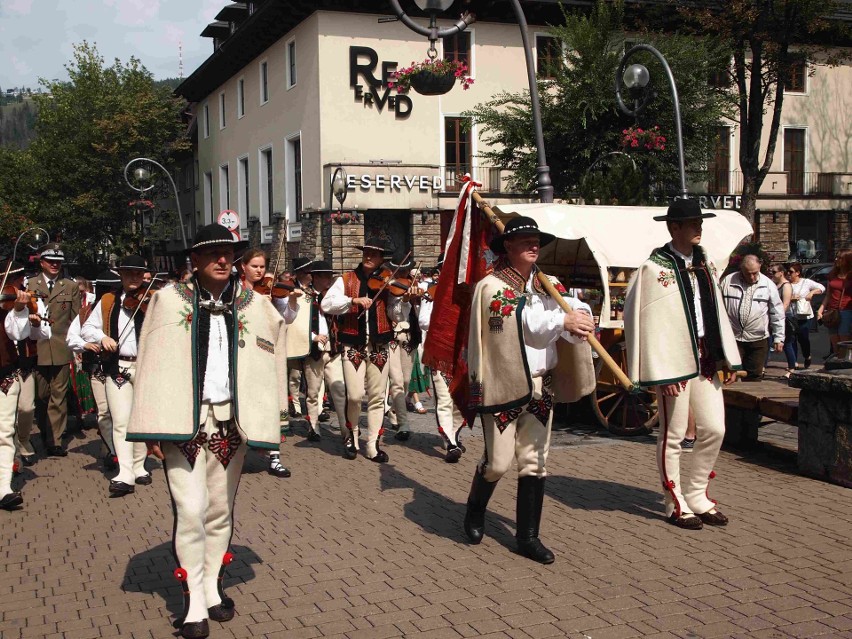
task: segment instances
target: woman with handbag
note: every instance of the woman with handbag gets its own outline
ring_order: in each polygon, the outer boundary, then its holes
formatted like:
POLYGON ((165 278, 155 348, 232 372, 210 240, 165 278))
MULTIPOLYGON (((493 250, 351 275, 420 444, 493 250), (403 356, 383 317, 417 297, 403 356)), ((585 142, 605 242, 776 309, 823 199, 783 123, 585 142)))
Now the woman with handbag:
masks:
MULTIPOLYGON (((787 363, 787 371, 784 377, 788 379, 791 373, 795 368, 796 357, 791 344, 795 339, 794 335, 797 327, 794 319, 790 314, 790 309, 792 302, 792 286, 785 274, 785 267, 781 264, 773 265, 769 270, 769 274, 776 286, 785 312, 785 325, 784 352, 787 363)), ((767 364, 771 352, 767 352, 767 364)))
POLYGON ((799 344, 804 358, 804 369, 810 368, 811 362, 811 347, 809 333, 809 327, 810 321, 814 316, 811 300, 814 295, 824 293, 826 289, 815 281, 802 277, 802 264, 795 262, 788 265, 787 270, 787 275, 790 280, 792 295, 787 317, 793 317, 795 328, 795 339, 789 339, 785 347, 785 352, 788 346, 792 349, 792 360, 788 353, 788 364, 791 360, 795 365, 798 354, 799 344))
POLYGON ((836 352, 837 343, 852 338, 852 249, 847 249, 840 252, 836 258, 834 267, 829 274, 828 291, 817 313, 818 320, 829 329, 832 352, 836 352))

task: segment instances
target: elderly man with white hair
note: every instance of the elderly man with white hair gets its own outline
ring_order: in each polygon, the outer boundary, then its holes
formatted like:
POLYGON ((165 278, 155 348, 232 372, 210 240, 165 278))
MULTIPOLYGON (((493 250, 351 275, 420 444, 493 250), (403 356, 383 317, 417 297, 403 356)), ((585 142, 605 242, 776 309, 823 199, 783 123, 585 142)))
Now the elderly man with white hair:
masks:
POLYGON ((770 346, 770 326, 771 324, 772 347, 777 353, 782 351, 785 337, 784 318, 784 308, 776 286, 769 277, 761 273, 762 262, 758 256, 748 253, 742 259, 739 270, 730 274, 722 280, 721 286, 724 303, 733 330, 744 368, 748 374, 744 381, 757 381, 763 378, 765 364, 770 346))

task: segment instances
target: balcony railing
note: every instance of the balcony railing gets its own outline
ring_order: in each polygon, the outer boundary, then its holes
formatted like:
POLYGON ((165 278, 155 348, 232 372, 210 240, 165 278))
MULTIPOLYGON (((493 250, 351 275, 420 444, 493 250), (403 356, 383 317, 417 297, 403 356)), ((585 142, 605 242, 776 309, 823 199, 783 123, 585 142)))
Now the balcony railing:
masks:
POLYGON ((441 168, 444 179, 444 192, 458 192, 462 184, 462 178, 466 173, 470 173, 473 180, 482 184, 478 191, 485 193, 506 194, 513 192, 508 185, 514 171, 498 167, 494 167, 462 165, 448 165, 441 168))
MULTIPOLYGON (((760 196, 783 197, 788 196, 796 198, 801 197, 824 198, 852 197, 852 173, 820 172, 770 172, 764 181, 760 192, 760 196)), ((698 195, 738 195, 742 193, 743 183, 742 171, 688 172, 689 192, 698 195)))

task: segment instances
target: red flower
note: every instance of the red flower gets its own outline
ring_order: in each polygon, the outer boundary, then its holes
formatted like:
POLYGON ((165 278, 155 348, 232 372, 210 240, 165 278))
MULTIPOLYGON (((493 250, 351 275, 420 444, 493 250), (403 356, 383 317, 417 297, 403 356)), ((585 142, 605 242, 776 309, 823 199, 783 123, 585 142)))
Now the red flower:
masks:
POLYGON ((175 578, 182 582, 186 581, 188 576, 186 570, 182 568, 177 568, 174 572, 175 578))
POLYGON ((507 289, 504 293, 505 298, 509 300, 512 300, 516 298, 516 296, 515 292, 509 289, 507 289))
POLYGON ((189 313, 188 313, 185 319, 186 323, 191 324, 192 322, 193 317, 193 313, 191 312, 189 313))
POLYGON ((490 311, 495 313, 500 311, 501 306, 501 302, 498 300, 493 300, 490 305, 490 311))
POLYGON ((669 487, 667 488, 674 489, 675 487, 675 483, 673 480, 669 480, 667 486, 669 487))
POLYGON ((506 305, 502 307, 501 312, 503 316, 508 316, 511 314, 513 307, 510 305, 506 305))
POLYGON ((230 552, 226 552, 223 557, 223 559, 222 563, 226 566, 233 562, 234 558, 234 555, 230 552))

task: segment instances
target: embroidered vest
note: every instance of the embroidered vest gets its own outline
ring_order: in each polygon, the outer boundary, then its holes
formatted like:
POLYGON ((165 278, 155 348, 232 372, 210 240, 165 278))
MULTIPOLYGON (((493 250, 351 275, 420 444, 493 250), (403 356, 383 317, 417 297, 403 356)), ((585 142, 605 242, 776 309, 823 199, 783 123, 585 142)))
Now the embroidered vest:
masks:
POLYGON ((392 326, 387 316, 386 292, 375 298, 367 285, 367 277, 364 273, 361 264, 356 269, 343 274, 344 291, 349 298, 364 297, 370 297, 374 301, 368 313, 360 317, 363 309, 354 306, 349 312, 339 316, 338 325, 338 334, 339 340, 342 344, 361 347, 367 345, 367 316, 369 316, 369 337, 376 344, 385 344, 392 340, 394 335, 392 326))
POLYGON ((6 311, 0 311, 0 377, 5 376, 17 367, 18 361, 18 353, 16 343, 10 339, 6 333, 4 326, 5 319, 8 314, 6 311))

